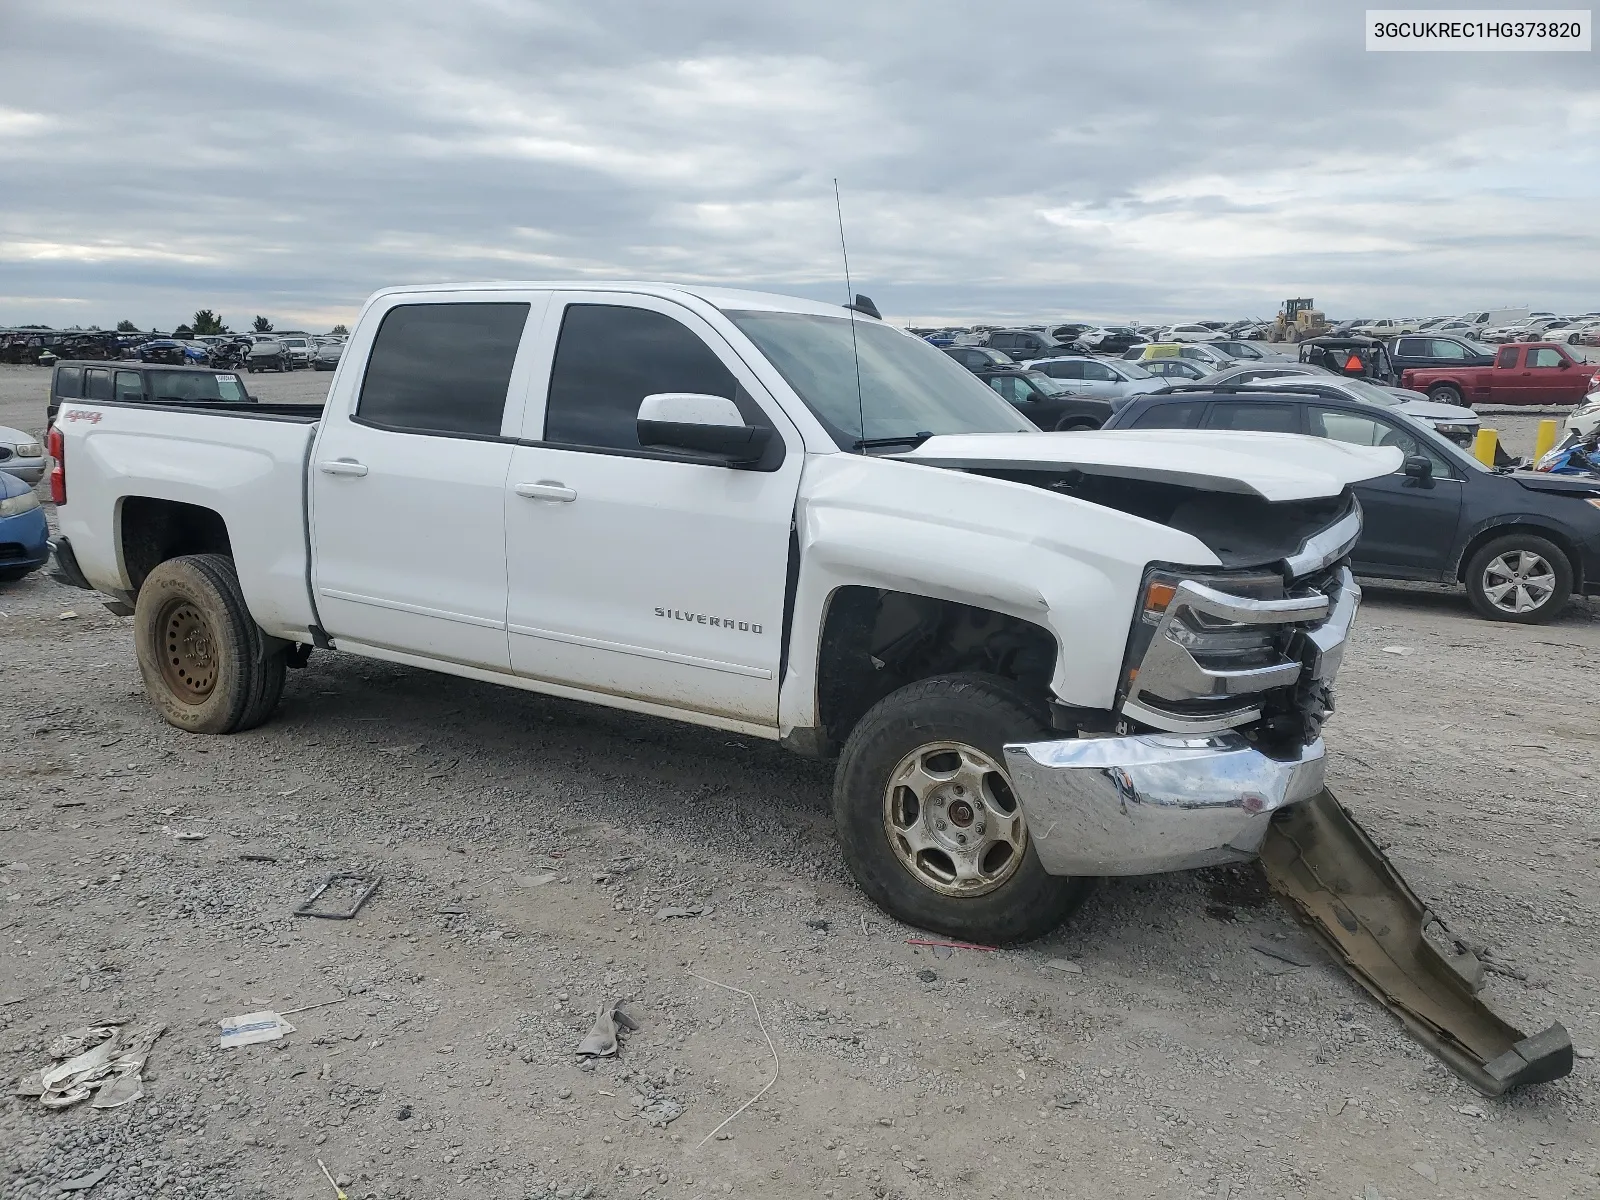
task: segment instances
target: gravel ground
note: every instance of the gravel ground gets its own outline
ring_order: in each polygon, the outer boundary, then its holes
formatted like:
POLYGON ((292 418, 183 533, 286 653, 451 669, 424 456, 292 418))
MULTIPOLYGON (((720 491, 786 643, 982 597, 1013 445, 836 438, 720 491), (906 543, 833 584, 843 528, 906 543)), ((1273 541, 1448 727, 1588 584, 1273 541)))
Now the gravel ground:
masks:
MULTIPOLYGON (((1313 948, 1246 870, 1106 882, 1068 926, 1026 949, 936 956, 860 897, 840 865, 828 812, 829 770, 759 742, 325 652, 291 676, 276 720, 228 739, 187 736, 163 724, 143 698, 128 627, 91 598, 36 574, 0 593, 0 1076, 37 1069, 55 1035, 102 1018, 167 1023, 148 1064, 145 1098, 116 1111, 52 1111, 9 1097, 0 1110, 0 1196, 54 1197, 61 1181, 111 1166, 91 1197, 327 1198, 319 1157, 353 1197, 1002 1197, 1563 1197, 1600 1195, 1600 1089, 1590 1057, 1568 1079, 1491 1102, 1458 1081, 1313 948), (349 923, 292 917, 291 910, 330 872, 381 874, 378 893, 349 923), (220 1051, 217 1021, 260 1008, 292 1009, 337 998, 341 1003, 295 1015, 284 1042, 220 1051), (600 1005, 620 998, 640 1025, 616 1059, 585 1070, 572 1053, 600 1005), (774 1087, 713 1137, 720 1124, 774 1077, 768 1034, 781 1064, 774 1087), (1303 949, 1312 965, 1295 968, 1253 946, 1303 949), (666 907, 708 906, 700 916, 658 919, 666 907)), ((1481 622, 1453 592, 1372 585, 1341 675, 1341 710, 1328 729, 1332 784, 1430 904, 1511 972, 1490 976, 1487 999, 1526 1031, 1561 1019, 1585 1051, 1600 1037, 1600 784, 1594 778, 1597 614, 1580 601, 1555 624, 1528 629, 1481 622)), ((0 367, 0 423, 37 427, 43 372, 0 367)), ((258 384, 319 391, 330 377, 307 373, 258 384)))

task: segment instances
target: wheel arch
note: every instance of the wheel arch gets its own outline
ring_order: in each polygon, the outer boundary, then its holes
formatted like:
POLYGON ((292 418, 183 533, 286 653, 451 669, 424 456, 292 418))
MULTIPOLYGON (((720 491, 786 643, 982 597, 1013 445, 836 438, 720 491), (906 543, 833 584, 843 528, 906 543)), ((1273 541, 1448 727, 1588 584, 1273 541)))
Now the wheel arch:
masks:
POLYGON ((1457 557, 1452 574, 1457 581, 1464 584, 1466 569, 1473 556, 1487 543, 1501 537, 1519 533, 1542 538, 1555 544, 1567 559, 1572 572, 1574 593, 1581 592, 1585 584, 1582 556, 1575 541, 1565 531, 1546 523, 1524 517, 1514 517, 1506 520, 1482 526, 1466 539, 1457 557))
POLYGON ((135 596, 151 571, 167 560, 189 554, 215 553, 233 557, 232 544, 225 518, 215 509, 182 501, 139 495, 121 497, 117 505, 116 540, 119 567, 135 596))

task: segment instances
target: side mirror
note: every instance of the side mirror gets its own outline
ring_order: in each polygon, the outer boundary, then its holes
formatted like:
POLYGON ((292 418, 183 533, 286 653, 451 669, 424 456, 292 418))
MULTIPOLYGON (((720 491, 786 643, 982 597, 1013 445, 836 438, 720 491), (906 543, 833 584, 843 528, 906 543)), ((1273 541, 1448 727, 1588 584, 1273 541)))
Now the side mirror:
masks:
POLYGON ((1573 364, 1568 360, 1562 359, 1559 365, 1561 369, 1569 369, 1573 364))
POLYGON ((643 397, 636 419, 637 436, 642 446, 691 452, 715 456, 730 466, 751 465, 760 459, 774 432, 771 428, 748 426, 732 400, 725 397, 695 393, 659 393, 643 397))
POLYGON ((1432 462, 1426 455, 1410 455, 1405 458, 1402 467, 1403 474, 1408 478, 1419 481, 1431 481, 1432 475, 1432 462))

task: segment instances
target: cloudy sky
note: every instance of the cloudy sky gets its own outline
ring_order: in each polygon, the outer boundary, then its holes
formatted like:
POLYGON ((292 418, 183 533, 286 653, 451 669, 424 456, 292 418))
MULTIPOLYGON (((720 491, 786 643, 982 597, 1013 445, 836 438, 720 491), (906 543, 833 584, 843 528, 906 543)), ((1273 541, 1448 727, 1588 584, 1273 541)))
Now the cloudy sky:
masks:
POLYGON ((0 323, 172 325, 207 306, 239 329, 255 313, 318 329, 351 318, 368 292, 395 283, 492 278, 661 278, 757 286, 831 299, 842 294, 831 179, 839 177, 855 284, 898 319, 1271 315, 1283 297, 1309 295, 1335 315, 1422 315, 1513 303, 1573 312, 1600 309, 1600 66, 1591 54, 1375 54, 1364 51, 1364 4, 1177 0, 951 3, 940 0, 469 0, 218 3, 7 0, 0 7, 0 323))

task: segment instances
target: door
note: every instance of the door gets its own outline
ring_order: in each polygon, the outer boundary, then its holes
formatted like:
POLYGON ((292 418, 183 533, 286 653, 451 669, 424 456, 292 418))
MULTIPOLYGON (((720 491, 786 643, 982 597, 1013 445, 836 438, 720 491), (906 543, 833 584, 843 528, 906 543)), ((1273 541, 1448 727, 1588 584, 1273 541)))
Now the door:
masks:
POLYGON ((794 509, 804 454, 797 431, 717 331, 693 311, 670 300, 615 293, 568 293, 553 302, 543 345, 554 343, 543 404, 531 400, 522 443, 514 450, 504 498, 509 581, 509 631, 512 668, 522 675, 591 692, 652 701, 768 726, 776 724, 794 509), (777 430, 766 455, 753 469, 735 469, 640 446, 636 416, 643 397, 665 392, 709 393, 731 398, 747 422, 777 430))
POLYGON ((1570 404, 1580 402, 1585 394, 1589 373, 1579 369, 1559 350, 1553 347, 1536 347, 1526 350, 1522 373, 1524 402, 1534 404, 1570 404))
POLYGON ((1354 485, 1363 510, 1363 534, 1352 556, 1357 570, 1384 576, 1424 580, 1442 580, 1454 550, 1461 513, 1463 484, 1440 453, 1406 429, 1385 419, 1347 409, 1309 405, 1306 411, 1306 432, 1359 446, 1398 446, 1406 456, 1425 455, 1432 465, 1432 479, 1416 480, 1400 472, 1354 485))
POLYGON ((1525 403, 1524 397, 1529 381, 1525 379, 1521 365, 1522 346, 1512 345, 1500 349, 1497 353, 1494 368, 1480 372, 1488 387, 1474 389, 1478 399, 1485 399, 1497 403, 1516 404, 1525 403))
POLYGON ((516 369, 531 307, 541 313, 547 297, 529 301, 397 303, 382 317, 353 409, 330 415, 315 447, 310 479, 316 601, 324 628, 333 638, 506 672, 510 666, 506 627, 505 481, 526 393, 526 367, 516 369))
POLYGON ((1121 394, 1123 387, 1123 380, 1108 366, 1100 362, 1090 360, 1081 363, 1081 382, 1074 383, 1073 390, 1081 394, 1109 400, 1121 394))

